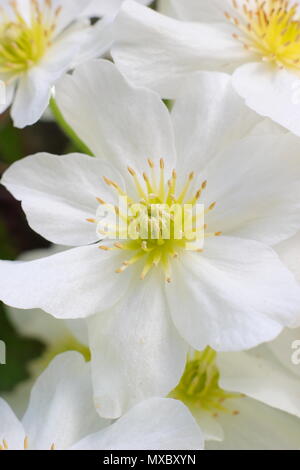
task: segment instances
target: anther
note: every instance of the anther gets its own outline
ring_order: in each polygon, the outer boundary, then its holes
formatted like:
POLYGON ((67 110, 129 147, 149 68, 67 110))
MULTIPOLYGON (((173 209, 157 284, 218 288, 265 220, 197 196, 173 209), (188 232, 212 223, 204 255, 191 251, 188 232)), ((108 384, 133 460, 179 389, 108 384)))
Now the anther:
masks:
POLYGON ((29 439, 27 435, 24 439, 24 450, 27 450, 29 447, 29 439))

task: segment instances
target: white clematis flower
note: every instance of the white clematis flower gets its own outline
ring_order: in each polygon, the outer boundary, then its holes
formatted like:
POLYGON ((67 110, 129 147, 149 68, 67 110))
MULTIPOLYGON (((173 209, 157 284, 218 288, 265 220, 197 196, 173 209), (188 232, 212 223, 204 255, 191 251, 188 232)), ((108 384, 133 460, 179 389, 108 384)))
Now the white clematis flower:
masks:
POLYGON ((270 351, 269 346, 276 348, 277 340, 248 352, 221 353, 217 354, 209 348, 204 351, 191 354, 181 381, 170 396, 184 402, 190 409, 204 433, 207 449, 238 450, 262 449, 266 450, 299 449, 300 427, 300 403, 299 399, 300 387, 299 379, 280 363, 270 351))
POLYGON ((41 117, 49 103, 52 88, 58 79, 67 71, 77 64, 91 58, 100 56, 111 43, 111 36, 105 25, 101 22, 94 27, 79 17, 89 4, 90 0, 0 0, 0 79, 5 85, 5 96, 1 95, 0 106, 0 113, 4 111, 11 105, 11 114, 15 126, 21 128, 34 123, 41 117))
POLYGON ((155 449, 173 450, 184 449, 200 450, 203 446, 201 431, 186 408, 177 401, 169 399, 151 399, 140 404, 131 410, 117 422, 112 424, 105 420, 101 419, 94 408, 89 364, 85 363, 81 355, 72 351, 58 356, 38 379, 32 390, 28 408, 22 420, 20 422, 5 401, 0 398, 0 450, 74 450, 155 449))
POLYGON ((25 309, 38 307, 59 318, 89 318, 88 324, 96 402, 102 416, 116 418, 133 405, 146 397, 167 395, 177 384, 183 372, 189 347, 202 351, 208 344, 216 350, 241 350, 275 338, 285 326, 293 326, 299 319, 300 287, 270 246, 288 238, 300 229, 300 184, 299 139, 280 132, 270 135, 257 115, 247 108, 232 89, 229 76, 222 74, 200 73, 193 78, 176 103, 170 115, 158 95, 149 90, 131 86, 110 62, 100 60, 80 66, 72 76, 66 76, 57 89, 57 99, 64 118, 98 158, 75 154, 65 156, 35 155, 16 163, 4 174, 2 182, 22 203, 31 227, 53 242, 76 247, 59 254, 27 263, 0 262, 0 298, 9 305, 25 309), (155 198, 168 204, 174 200, 179 204, 203 202, 206 209, 205 225, 199 228, 205 232, 204 250, 189 251, 186 238, 178 241, 172 234, 169 240, 162 238, 98 242, 103 236, 95 223, 105 202, 117 205, 119 194, 128 194, 133 202, 142 202, 149 208, 155 198))
POLYGON ((300 136, 300 46, 299 37, 300 17, 299 0, 166 0, 161 2, 162 11, 176 17, 173 18, 160 14, 133 1, 128 0, 123 5, 116 22, 115 36, 117 41, 112 51, 113 58, 122 72, 135 83, 145 85, 158 91, 164 98, 173 98, 177 94, 180 84, 190 74, 199 70, 233 71, 233 85, 249 106, 262 115, 269 117, 300 136))

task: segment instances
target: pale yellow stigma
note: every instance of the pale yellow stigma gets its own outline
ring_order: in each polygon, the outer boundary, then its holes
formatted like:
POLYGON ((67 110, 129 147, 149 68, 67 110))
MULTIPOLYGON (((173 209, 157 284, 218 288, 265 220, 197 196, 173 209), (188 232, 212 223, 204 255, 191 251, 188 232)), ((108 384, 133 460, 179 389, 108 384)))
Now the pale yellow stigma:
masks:
POLYGON ((252 5, 246 0, 243 3, 232 0, 232 4, 236 12, 236 16, 230 14, 225 11, 225 17, 234 24, 237 29, 237 33, 233 33, 233 37, 242 42, 245 48, 256 54, 260 55, 263 61, 267 61, 275 64, 281 68, 285 67, 300 70, 300 24, 297 4, 288 0, 253 0, 252 5))
MULTIPOLYGON (((162 158, 157 166, 151 159, 148 160, 149 172, 138 175, 133 168, 129 167, 128 171, 132 181, 132 190, 130 198, 114 181, 104 177, 105 183, 128 201, 128 206, 125 213, 123 208, 110 206, 108 210, 117 214, 122 223, 117 225, 111 222, 108 231, 102 231, 98 229, 99 233, 107 238, 114 239, 114 243, 102 245, 98 248, 105 251, 114 250, 121 250, 128 254, 123 263, 116 272, 120 274, 138 262, 142 264, 140 278, 143 280, 153 268, 162 267, 167 282, 171 282, 171 261, 179 257, 184 250, 203 252, 203 238, 221 235, 221 232, 207 233, 207 225, 203 223, 204 216, 215 208, 217 202, 212 202, 206 210, 203 204, 198 204, 207 186, 207 181, 199 182, 198 188, 192 189, 195 176, 193 172, 189 174, 185 183, 179 188, 178 176, 175 169, 171 172, 169 180, 166 176, 165 162, 162 158)), ((85 219, 90 223, 99 223, 98 217, 85 219)), ((109 207, 103 199, 96 198, 100 205, 109 207)))
POLYGON ((53 9, 52 0, 45 0, 43 9, 37 0, 31 0, 30 7, 31 5, 30 18, 24 18, 19 10, 16 2, 12 0, 10 3, 13 13, 13 18, 9 17, 4 7, 0 7, 0 73, 5 73, 12 77, 24 72, 39 62, 52 42, 53 34, 56 28, 57 19, 61 11, 61 7, 53 9))
POLYGON ((177 387, 171 392, 170 397, 180 400, 193 410, 209 412, 213 417, 217 417, 220 412, 227 413, 234 415, 238 415, 239 411, 235 409, 230 409, 230 402, 227 407, 226 402, 231 399, 242 398, 242 394, 231 393, 224 390, 219 386, 219 382, 220 374, 216 363, 217 353, 208 346, 203 352, 196 352, 188 359, 184 373, 177 387))

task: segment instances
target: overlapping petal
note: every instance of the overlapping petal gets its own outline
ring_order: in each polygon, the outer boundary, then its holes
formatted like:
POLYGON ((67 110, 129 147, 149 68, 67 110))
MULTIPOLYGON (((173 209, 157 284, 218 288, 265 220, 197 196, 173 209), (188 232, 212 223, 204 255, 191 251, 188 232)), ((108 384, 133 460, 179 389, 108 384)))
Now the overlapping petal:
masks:
POLYGON ((297 135, 300 135, 300 82, 298 76, 292 71, 287 70, 283 68, 276 68, 272 65, 261 63, 250 63, 238 68, 233 75, 233 84, 236 90, 245 100, 247 105, 263 116, 267 116, 288 129, 297 135))
POLYGON ((211 232, 220 231, 224 234, 257 240, 270 245, 274 245, 292 236, 299 231, 299 203, 300 199, 299 190, 300 165, 299 154, 300 147, 298 138, 290 134, 272 134, 263 136, 252 136, 235 143, 223 151, 207 165, 203 176, 208 182, 205 198, 208 204, 217 202, 215 209, 206 216, 206 221, 211 232))
MULTIPOLYGON (((197 173, 201 172, 208 162, 214 158, 219 152, 223 151, 236 141, 245 137, 255 130, 256 126, 262 121, 261 117, 248 108, 234 90, 231 83, 231 77, 227 74, 215 72, 195 72, 183 85, 173 107, 171 115, 175 132, 176 146, 181 173, 185 176, 192 171, 197 173)), ((226 160, 223 165, 228 165, 226 160)))
POLYGON ((290 373, 288 369, 283 367, 275 358, 271 359, 263 351, 268 349, 265 345, 250 354, 244 352, 234 353, 223 353, 218 356, 218 365, 220 369, 220 384, 225 389, 244 394, 269 406, 286 412, 299 418, 300 416, 300 404, 299 400, 300 386, 299 379, 290 373))
POLYGON ((96 156, 105 159, 115 165, 120 171, 124 171, 128 165, 137 170, 143 171, 147 162, 147 157, 157 162, 161 158, 165 158, 171 167, 175 166, 176 156, 173 131, 168 111, 157 95, 150 90, 137 88, 130 85, 110 62, 100 60, 79 66, 73 75, 64 77, 57 87, 57 102, 66 120, 85 144, 89 147, 96 156))
POLYGON ((203 449, 203 436, 198 426, 184 405, 178 401, 170 399, 162 399, 154 398, 137 405, 110 427, 88 437, 77 444, 73 449, 106 450, 151 450, 199 450, 203 449))
POLYGON ((110 191, 104 182, 103 177, 110 178, 124 187, 123 180, 116 169, 106 162, 79 154, 71 154, 63 156, 58 156, 42 153, 27 158, 12 165, 4 175, 1 181, 14 196, 21 201, 31 227, 46 238, 54 243, 72 246, 87 245, 99 240, 95 224, 90 223, 86 220, 95 217, 99 203, 95 198, 100 197, 108 203, 118 203, 117 195, 110 191))
POLYGON ((132 81, 138 85, 144 85, 157 91, 165 98, 174 98, 177 94, 181 84, 188 75, 199 70, 223 70, 230 64, 239 64, 245 62, 245 51, 239 42, 232 38, 232 28, 230 24, 210 24, 190 22, 182 22, 162 15, 133 1, 127 0, 123 5, 116 20, 115 28, 116 42, 112 49, 112 56, 119 69, 132 81))
POLYGON ((172 321, 163 290, 163 280, 156 277, 154 272, 151 278, 133 285, 127 295, 110 311, 104 312, 88 320, 90 344, 92 355, 92 367, 96 406, 101 416, 112 418, 117 418, 135 404, 152 396, 165 396, 177 385, 184 369, 188 347, 175 329, 172 321))
POLYGON ((69 352, 55 358, 50 365, 37 381, 33 388, 28 408, 23 419, 23 424, 29 439, 29 445, 31 450, 50 450, 53 445, 58 450, 67 448, 88 434, 95 431, 101 427, 101 419, 97 414, 93 405, 89 364, 85 363, 81 355, 77 353, 69 352))
POLYGON ((211 441, 206 444, 207 450, 294 450, 299 448, 299 419, 286 413, 272 408, 249 398, 237 399, 233 404, 240 413, 233 417, 230 413, 224 414, 218 418, 219 423, 223 426, 225 438, 222 442, 211 441))
POLYGON ((130 271, 118 277, 114 270, 120 267, 124 259, 119 253, 113 254, 102 251, 95 245, 85 247, 75 248, 49 257, 29 262, 18 262, 0 261, 0 270, 1 283, 0 290, 0 298, 7 304, 14 307, 23 309, 40 308, 58 318, 69 319, 84 318, 110 308, 115 305, 128 288, 130 281, 130 271))
POLYGON ((217 350, 230 351, 248 349, 262 342, 274 339, 286 324, 292 324, 297 320, 300 292, 299 287, 291 274, 281 263, 274 251, 259 243, 236 238, 223 237, 206 241, 204 253, 187 255, 174 264, 172 282, 166 289, 171 314, 177 328, 190 345, 201 351, 208 345, 217 350))

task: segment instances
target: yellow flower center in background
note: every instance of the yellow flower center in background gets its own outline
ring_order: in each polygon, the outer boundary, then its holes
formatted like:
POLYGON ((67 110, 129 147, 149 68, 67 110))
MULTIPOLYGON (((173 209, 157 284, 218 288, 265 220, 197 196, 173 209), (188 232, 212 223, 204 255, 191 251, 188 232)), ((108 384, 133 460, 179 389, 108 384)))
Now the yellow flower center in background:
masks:
POLYGON ((57 18, 62 8, 52 9, 52 0, 45 0, 45 5, 42 10, 36 0, 31 0, 30 7, 31 5, 30 18, 24 18, 18 8, 17 4, 12 0, 10 4, 13 12, 13 18, 9 17, 5 9, 0 7, 0 73, 7 73, 13 76, 24 72, 39 62, 44 55, 46 50, 51 44, 52 37, 56 27, 57 18))
MULTIPOLYGON (((216 204, 215 202, 211 203, 207 209, 198 203, 207 185, 206 181, 201 182, 195 194, 191 193, 191 186, 195 176, 193 172, 189 174, 185 183, 177 190, 178 183, 176 170, 172 172, 170 179, 166 179, 164 162, 162 158, 157 169, 153 161, 149 160, 150 174, 143 173, 141 179, 132 168, 127 168, 132 179, 135 195, 133 199, 121 189, 118 184, 104 177, 104 182, 118 192, 120 197, 125 198, 128 203, 126 213, 122 207, 111 206, 110 211, 117 215, 122 224, 117 226, 113 221, 109 227, 111 233, 101 229, 101 221, 99 217, 95 219, 86 219, 90 222, 98 224, 98 234, 118 241, 112 246, 100 245, 101 250, 123 250, 128 253, 128 258, 116 272, 121 274, 129 267, 140 261, 144 264, 141 273, 141 279, 144 279, 151 269, 159 265, 163 268, 167 282, 171 282, 171 274, 170 263, 173 258, 177 258, 182 251, 187 250, 201 252, 204 238, 221 235, 221 232, 207 233, 207 225, 203 223, 205 214, 213 210, 216 204)), ((110 207, 102 199, 97 198, 101 209, 110 207)))
POLYGON ((229 20, 237 27, 242 34, 234 34, 233 36, 242 42, 245 48, 260 55, 264 61, 272 62, 281 67, 285 67, 300 70, 300 24, 298 12, 298 5, 288 0, 253 0, 249 1, 245 0, 243 3, 232 0, 232 3, 237 12, 237 16, 231 16, 226 11, 225 16, 229 20))
MULTIPOLYGON (((193 410, 206 411, 210 413, 214 416, 217 416, 219 412, 229 413, 229 409, 225 407, 224 402, 229 399, 241 398, 240 394, 227 392, 220 388, 219 383, 220 374, 216 362, 217 353, 208 346, 203 352, 195 352, 193 356, 189 358, 183 375, 177 387, 171 392, 170 397, 180 400, 193 410)), ((233 415, 238 414, 238 411, 230 411, 233 415)))

